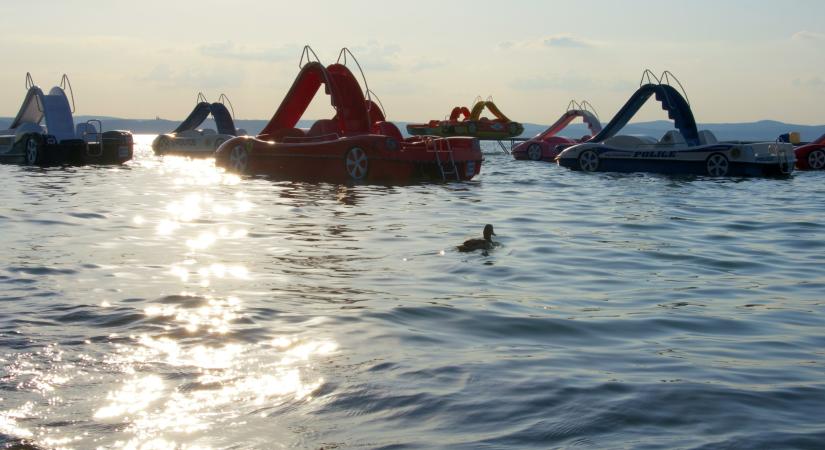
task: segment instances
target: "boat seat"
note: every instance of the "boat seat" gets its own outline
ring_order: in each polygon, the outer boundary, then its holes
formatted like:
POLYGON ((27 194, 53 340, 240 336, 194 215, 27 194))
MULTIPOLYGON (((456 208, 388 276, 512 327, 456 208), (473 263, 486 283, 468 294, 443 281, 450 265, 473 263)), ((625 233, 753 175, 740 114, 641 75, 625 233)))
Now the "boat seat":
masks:
POLYGON ((707 130, 702 130, 698 132, 699 137, 699 141, 701 145, 709 145, 719 143, 715 136, 711 131, 707 130))
POLYGON ((2 134, 7 134, 18 135, 28 133, 46 134, 46 128, 39 124, 31 122, 25 122, 21 124, 16 128, 7 131, 3 131, 2 134))
POLYGON ((683 135, 677 130, 668 130, 662 138, 658 143, 660 145, 688 145, 683 135))
POLYGON ((371 132, 375 134, 383 135, 391 137, 399 141, 403 141, 403 136, 399 129, 394 123, 385 121, 384 121, 374 123, 371 132))
POLYGON ((322 119, 318 120, 314 123, 306 134, 307 137, 314 137, 332 134, 339 134, 339 131, 337 121, 329 119, 322 119))
POLYGON ((303 129, 295 128, 286 128, 277 130, 270 134, 266 135, 261 135, 257 138, 264 140, 283 141, 286 139, 295 138, 302 138, 306 137, 306 133, 303 129))
POLYGON ((639 146, 656 144, 657 140, 649 136, 618 135, 607 139, 604 141, 604 145, 621 148, 638 148, 639 146))
POLYGON ((87 122, 88 123, 78 123, 76 126, 76 136, 88 142, 94 142, 101 137, 95 125, 87 122))

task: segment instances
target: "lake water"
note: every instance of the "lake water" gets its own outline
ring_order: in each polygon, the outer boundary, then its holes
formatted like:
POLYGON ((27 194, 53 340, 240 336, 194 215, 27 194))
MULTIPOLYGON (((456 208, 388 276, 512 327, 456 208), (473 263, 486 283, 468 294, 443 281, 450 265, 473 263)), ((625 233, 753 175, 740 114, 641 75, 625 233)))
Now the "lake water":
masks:
POLYGON ((718 179, 632 174, 584 174, 546 163, 517 161, 488 147, 481 175, 471 182, 388 187, 277 182, 224 175, 211 162, 155 157, 149 148, 152 136, 139 136, 135 159, 123 167, 39 168, 0 166, 7 193, 0 209, 0 444, 17 448, 287 448, 337 449, 360 448, 824 448, 825 428, 825 173, 797 173, 790 179, 718 179), (485 255, 454 250, 466 238, 480 236, 484 223, 494 224, 500 246, 485 255))

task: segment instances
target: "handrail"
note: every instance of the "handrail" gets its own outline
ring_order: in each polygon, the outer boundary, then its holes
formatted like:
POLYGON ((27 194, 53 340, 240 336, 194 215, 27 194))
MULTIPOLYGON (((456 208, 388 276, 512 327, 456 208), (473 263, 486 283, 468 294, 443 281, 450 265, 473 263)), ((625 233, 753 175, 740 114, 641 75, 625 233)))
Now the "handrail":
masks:
POLYGON ((302 51, 301 57, 298 66, 301 70, 304 66, 304 59, 306 58, 307 63, 311 62, 311 56, 314 56, 316 62, 320 63, 320 60, 317 55, 314 51, 309 45, 305 45, 302 51))
POLYGON ((583 110, 591 112, 595 115, 597 119, 601 120, 598 113, 595 108, 591 103, 586 100, 585 100, 580 103, 583 110))
MULTIPOLYGON (((31 75, 30 72, 27 72, 26 77, 26 83, 25 81, 27 91, 31 89, 31 88, 35 86, 35 84, 31 75)), ((37 96, 36 99, 35 103, 38 109, 38 112, 43 112, 43 108, 41 104, 41 99, 37 96)))
POLYGON ((379 106, 384 116, 386 120, 387 116, 384 106, 380 99, 374 92, 370 90, 369 93, 370 94, 376 98, 374 99, 378 101, 378 106, 379 106))
POLYGON ((642 75, 642 77, 640 81, 640 88, 644 83, 645 79, 647 79, 649 85, 650 84, 661 84, 661 80, 649 69, 645 69, 642 75), (656 80, 656 83, 653 83, 653 80, 656 80))
POLYGON ((232 117, 234 121, 235 119, 235 115, 234 108, 231 102, 228 97, 223 93, 221 93, 219 97, 218 102, 224 104, 224 99, 230 106, 231 111, 232 113, 232 117))
POLYGON ((577 109, 582 109, 582 106, 575 99, 571 99, 567 106, 566 111, 567 112, 577 109))
POLYGON ((208 100, 202 92, 199 92, 196 101, 196 103, 200 103, 203 102, 208 103, 208 100))
POLYGON ((74 114, 76 110, 75 103, 72 86, 67 74, 63 74, 61 79, 60 86, 65 92, 67 86, 70 93, 72 102, 72 108, 71 112, 74 114))
MULTIPOLYGON (((343 47, 339 53, 336 63, 340 65, 343 56, 343 65, 347 67, 347 55, 350 56, 357 66, 364 82, 365 97, 370 101, 372 100, 370 95, 371 91, 368 86, 367 80, 361 66, 357 59, 354 55, 347 47, 343 47)), ((368 103, 367 111, 371 110, 371 105, 372 104, 368 103)))
POLYGON ((660 76, 660 83, 663 82, 667 84, 672 86, 670 80, 671 78, 676 81, 676 82, 683 94, 685 99, 690 107, 690 102, 686 93, 686 91, 683 86, 679 80, 671 71, 665 70, 660 76))

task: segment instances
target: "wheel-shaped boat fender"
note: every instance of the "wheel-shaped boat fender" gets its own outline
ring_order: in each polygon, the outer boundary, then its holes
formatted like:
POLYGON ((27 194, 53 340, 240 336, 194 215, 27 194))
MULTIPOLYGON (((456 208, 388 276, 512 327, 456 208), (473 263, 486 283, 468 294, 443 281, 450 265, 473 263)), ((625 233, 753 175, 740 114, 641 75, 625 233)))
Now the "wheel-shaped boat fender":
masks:
POLYGON ((534 161, 538 161, 542 159, 542 149, 540 144, 536 143, 533 143, 528 146, 527 155, 529 159, 534 161))
POLYGON ((595 172, 599 170, 600 160, 598 154, 593 150, 585 150, 578 156, 579 167, 582 171, 589 172, 595 172))
POLYGON ((229 151, 229 167, 231 171, 239 174, 243 174, 247 172, 249 161, 249 151, 243 143, 238 143, 229 151))
POLYGON ((825 167, 825 150, 818 149, 809 153, 807 159, 810 170, 823 170, 825 167))
POLYGON ((42 137, 36 134, 31 134, 26 137, 25 146, 25 155, 24 162, 28 165, 39 165, 43 163, 44 157, 44 146, 42 137))
POLYGON ((712 177, 720 177, 725 176, 729 173, 730 164, 728 159, 723 153, 713 153, 706 159, 706 170, 708 175, 712 177))
POLYGON ((469 123, 467 126, 467 132, 470 134, 475 134, 478 132, 478 128, 477 124, 473 123, 469 123))
POLYGON ((153 146, 154 152, 158 155, 164 155, 170 148, 172 144, 171 139, 167 136, 162 135, 157 138, 153 146))
POLYGON ((347 172, 350 178, 354 180, 361 180, 366 177, 368 169, 368 157, 365 151, 359 147, 352 147, 347 153, 345 159, 345 164, 347 172))

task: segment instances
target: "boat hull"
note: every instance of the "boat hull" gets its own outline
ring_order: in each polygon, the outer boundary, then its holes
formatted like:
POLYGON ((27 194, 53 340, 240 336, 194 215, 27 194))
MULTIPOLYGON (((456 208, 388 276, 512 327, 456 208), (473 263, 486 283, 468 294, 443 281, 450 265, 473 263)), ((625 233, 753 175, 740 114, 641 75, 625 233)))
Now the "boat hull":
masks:
POLYGON ((449 140, 449 150, 455 163, 455 170, 449 162, 447 140, 425 140, 413 138, 400 142, 392 138, 381 135, 361 135, 316 142, 282 142, 266 141, 250 137, 241 137, 225 142, 216 153, 216 165, 236 173, 252 175, 263 175, 280 179, 333 182, 359 182, 388 184, 412 182, 418 180, 470 180, 480 172, 482 157, 477 141, 470 138, 458 138, 449 140))

